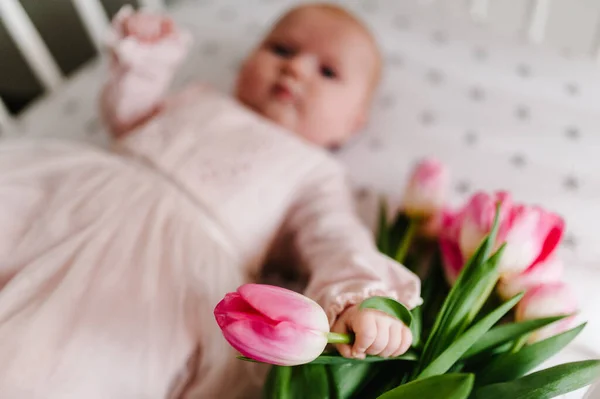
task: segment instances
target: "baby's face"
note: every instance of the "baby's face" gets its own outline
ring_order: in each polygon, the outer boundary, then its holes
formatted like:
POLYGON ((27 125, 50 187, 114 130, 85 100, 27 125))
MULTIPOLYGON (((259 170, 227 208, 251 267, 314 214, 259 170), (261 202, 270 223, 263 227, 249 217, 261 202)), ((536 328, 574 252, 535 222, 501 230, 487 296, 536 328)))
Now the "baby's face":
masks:
POLYGON ((296 133, 313 143, 324 147, 340 145, 361 127, 367 117, 371 93, 379 67, 377 53, 369 36, 353 20, 332 10, 307 7, 293 12, 284 18, 267 36, 261 44, 244 63, 237 82, 237 96, 239 100, 257 112, 296 133))

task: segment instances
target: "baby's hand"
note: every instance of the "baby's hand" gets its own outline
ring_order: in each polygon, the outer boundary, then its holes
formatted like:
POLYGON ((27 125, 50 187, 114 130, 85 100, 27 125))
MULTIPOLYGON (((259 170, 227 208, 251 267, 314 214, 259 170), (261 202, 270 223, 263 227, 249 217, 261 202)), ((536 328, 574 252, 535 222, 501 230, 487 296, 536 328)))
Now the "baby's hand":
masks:
POLYGON ((170 18, 162 15, 150 13, 151 12, 138 11, 125 18, 122 25, 125 36, 130 36, 134 37, 141 42, 148 43, 153 43, 159 41, 173 33, 174 29, 174 23, 170 18))
POLYGON ((337 319, 332 328, 332 332, 341 333, 348 333, 353 332, 355 335, 355 340, 352 346, 343 344, 340 344, 336 346, 341 355, 347 358, 354 358, 363 359, 367 355, 375 355, 383 357, 395 357, 404 354, 410 347, 412 343, 412 335, 410 329, 400 321, 380 311, 371 309, 360 309, 357 304, 346 309, 337 319))

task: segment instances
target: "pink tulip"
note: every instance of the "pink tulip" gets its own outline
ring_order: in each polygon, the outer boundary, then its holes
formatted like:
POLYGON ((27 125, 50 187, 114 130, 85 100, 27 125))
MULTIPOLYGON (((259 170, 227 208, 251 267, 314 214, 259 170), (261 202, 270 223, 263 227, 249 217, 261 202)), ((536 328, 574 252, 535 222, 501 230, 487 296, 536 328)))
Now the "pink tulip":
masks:
POLYGON ((503 243, 507 245, 499 264, 499 268, 502 278, 518 275, 544 261, 554 253, 562 237, 564 230, 564 221, 557 215, 538 207, 513 204, 510 194, 503 192, 498 192, 492 196, 485 193, 478 193, 473 196, 465 207, 452 215, 448 215, 443 223, 442 234, 440 238, 440 245, 448 278, 452 282, 459 273, 467 259, 471 257, 491 229, 496 209, 496 203, 500 202, 500 223, 494 250, 503 243))
POLYGON ((442 209, 446 200, 449 181, 449 173, 446 167, 438 161, 433 159, 424 159, 417 164, 413 170, 404 194, 403 205, 404 210, 409 217, 429 218, 438 214, 442 209))
POLYGON ((228 294, 215 306, 214 315, 226 341, 243 355, 258 361, 272 364, 289 366, 307 363, 318 357, 323 351, 328 342, 329 322, 324 311, 317 303, 306 297, 295 292, 274 286, 255 284, 247 284, 238 288, 237 292, 228 294))
MULTIPOLYGON (((529 290, 517 306, 515 314, 515 320, 520 321, 529 320, 562 315, 571 315, 578 311, 578 307, 574 295, 567 285, 558 281, 557 283, 545 284, 537 286, 529 290)), ((542 340, 565 331, 572 327, 575 320, 575 316, 570 316, 545 327, 532 333, 529 338, 530 343, 542 340)))
POLYGON ((465 260, 471 257, 475 252, 483 239, 490 231, 492 227, 496 211, 496 203, 501 202, 500 213, 500 222, 498 235, 498 239, 503 241, 506 236, 508 228, 510 224, 510 215, 512 207, 512 199, 508 193, 504 192, 499 192, 491 196, 486 193, 478 193, 471 197, 462 214, 458 239, 458 243, 465 260))
POLYGON ((518 275, 507 278, 501 279, 497 287, 497 291, 502 299, 507 300, 522 292, 526 292, 532 288, 539 285, 560 282, 563 276, 563 271, 564 267, 562 262, 558 257, 555 256, 537 264, 518 275))
POLYGON ((437 239, 441 233, 445 220, 447 216, 450 212, 448 209, 444 208, 436 214, 428 219, 423 221, 419 226, 418 235, 425 238, 432 239, 437 239))
POLYGON ((463 256, 457 241, 460 234, 460 227, 463 216, 463 212, 453 213, 448 211, 443 214, 441 232, 439 239, 439 243, 443 261, 444 271, 447 281, 452 285, 453 285, 464 265, 463 256))

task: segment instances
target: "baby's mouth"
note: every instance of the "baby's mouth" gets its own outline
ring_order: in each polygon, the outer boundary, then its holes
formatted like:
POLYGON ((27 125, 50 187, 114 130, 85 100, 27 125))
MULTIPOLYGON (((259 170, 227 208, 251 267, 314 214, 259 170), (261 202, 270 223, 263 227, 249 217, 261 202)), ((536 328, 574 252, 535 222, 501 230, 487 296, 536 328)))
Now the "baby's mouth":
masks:
POLYGON ((296 97, 292 89, 288 85, 281 83, 276 83, 272 89, 272 95, 279 101, 285 103, 294 103, 296 97))

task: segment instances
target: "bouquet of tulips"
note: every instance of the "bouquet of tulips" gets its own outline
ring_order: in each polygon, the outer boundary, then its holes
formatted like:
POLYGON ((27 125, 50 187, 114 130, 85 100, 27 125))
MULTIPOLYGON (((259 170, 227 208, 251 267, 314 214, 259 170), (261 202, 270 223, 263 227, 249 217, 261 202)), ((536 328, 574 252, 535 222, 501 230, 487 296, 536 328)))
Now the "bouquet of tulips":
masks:
POLYGON ((403 205, 392 220, 388 218, 386 206, 382 204, 377 236, 379 250, 406 265, 421 276, 423 304, 411 311, 391 298, 376 297, 365 300, 360 307, 377 309, 398 318, 411 328, 413 339, 411 350, 395 359, 369 356, 365 359, 348 359, 326 349, 328 343, 350 343, 353 336, 331 333, 325 312, 313 301, 299 294, 272 286, 246 285, 225 297, 215 309, 215 315, 225 337, 243 355, 240 359, 274 364, 264 387, 264 398, 311 398, 451 399, 482 398, 539 399, 552 398, 586 386, 600 376, 600 360, 574 362, 532 372, 571 342, 586 325, 574 326, 577 306, 567 285, 562 282, 562 264, 556 254, 564 229, 563 219, 539 207, 514 204, 508 193, 476 194, 460 210, 452 211, 445 208, 445 188, 448 183, 448 171, 435 160, 425 160, 415 168, 405 192, 403 205))

